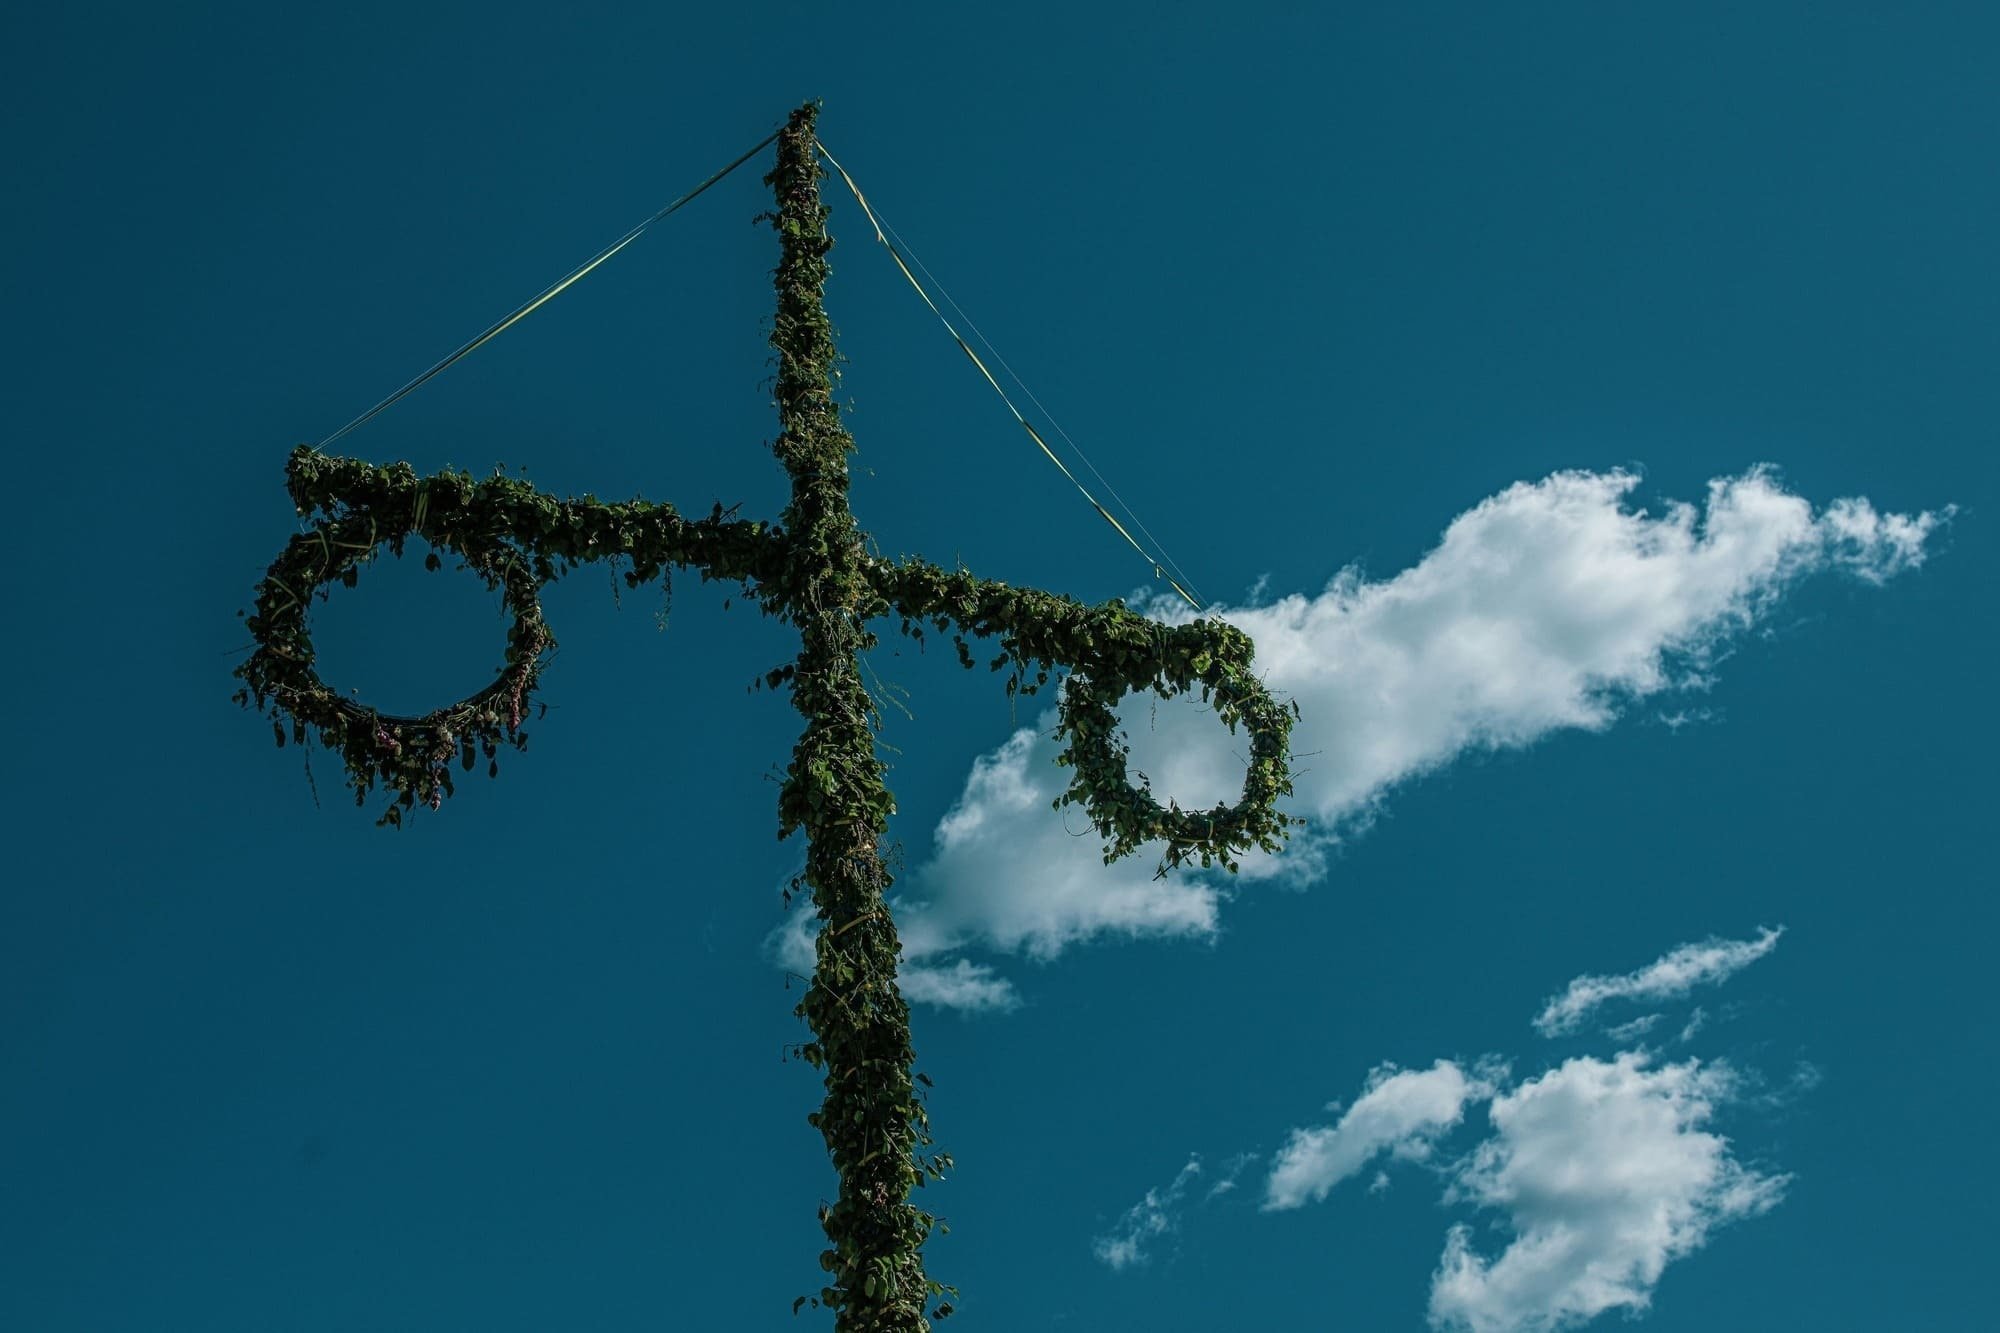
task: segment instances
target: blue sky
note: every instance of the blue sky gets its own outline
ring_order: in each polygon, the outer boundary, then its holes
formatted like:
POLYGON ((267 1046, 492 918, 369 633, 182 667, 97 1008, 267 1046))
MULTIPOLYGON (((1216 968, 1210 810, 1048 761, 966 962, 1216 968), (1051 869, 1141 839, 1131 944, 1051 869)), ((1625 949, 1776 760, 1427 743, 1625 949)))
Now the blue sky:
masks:
MULTIPOLYGON (((1974 668, 1994 651, 1996 262, 1994 19, 1983 7, 1558 5, 1523 8, 874 8, 66 6, 6 17, 8 416, 17 497, 6 806, 14 858, 0 920, 0 1326, 45 1331, 809 1327, 824 1166, 783 963, 796 934, 779 898, 799 851, 775 840, 775 786, 797 719, 749 682, 793 653, 783 632, 693 578, 616 597, 602 570, 579 571, 545 598, 561 647, 531 751, 400 835, 382 830, 229 700, 250 588, 291 531, 284 460, 753 142, 803 97, 824 98, 822 134, 882 210, 1301 706, 1298 845, 1232 883, 1105 867, 1062 823, 1038 714, 940 653, 878 656, 915 718, 889 709, 903 924, 935 1127, 960 1170, 926 1200, 952 1223, 930 1267, 965 1290, 951 1327, 1548 1329, 1639 1318, 1653 1329, 1967 1327, 1987 1321, 1989 970, 1993 722, 1974 668)), ((773 249, 747 169, 340 447, 375 461, 524 469, 547 489, 779 510, 764 342, 773 249)), ((830 196, 859 515, 880 546, 1087 599, 1151 595, 1144 569, 1035 452, 896 274, 845 197, 830 196)), ((388 708, 428 708, 485 682, 505 630, 477 585, 410 566, 378 569, 315 618, 323 672, 388 708)), ((1231 780, 1211 718, 1139 704, 1131 718, 1142 767, 1193 799, 1231 780)))

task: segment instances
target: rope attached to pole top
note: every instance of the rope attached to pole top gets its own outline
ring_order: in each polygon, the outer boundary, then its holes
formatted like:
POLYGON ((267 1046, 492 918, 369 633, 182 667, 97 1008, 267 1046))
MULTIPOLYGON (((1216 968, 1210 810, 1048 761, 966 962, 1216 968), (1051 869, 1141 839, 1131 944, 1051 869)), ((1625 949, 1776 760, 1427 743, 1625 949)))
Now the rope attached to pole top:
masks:
POLYGON ((1154 557, 1110 511, 1094 497, 1021 411, 984 361, 952 324, 914 272, 850 174, 828 150, 822 141, 814 140, 819 152, 840 176, 873 227, 877 239, 889 253, 900 271, 993 389, 1037 447, 1056 466, 1101 517, 1152 567, 1154 574, 1198 612, 1204 604, 1166 567, 1172 561, 1154 557))
MULTIPOLYGON (((999 397, 1032 441, 1095 510, 1178 596, 1198 612, 1204 604, 1189 588, 1190 582, 1135 514, 1058 424, 1055 429, 1159 553, 1157 558, 1080 480, 1017 405, 972 345, 963 337, 913 270, 891 228, 885 226, 846 169, 815 136, 813 144, 846 185, 899 270, 999 397)), ((780 131, 775 129, 756 144, 582 262, 546 288, 352 420, 319 441, 315 447, 321 451, 363 425, 527 317, 613 257, 651 227, 704 193, 775 141, 780 131)), ((959 308, 940 285, 938 290, 955 311, 959 308)), ((965 316, 976 337, 985 339, 965 316)))
POLYGON ((649 227, 667 217, 730 174, 776 139, 779 131, 774 130, 753 147, 644 220, 563 276, 557 281, 351 421, 318 442, 316 448, 323 449, 376 416, 523 319, 598 267, 641 235, 649 227))

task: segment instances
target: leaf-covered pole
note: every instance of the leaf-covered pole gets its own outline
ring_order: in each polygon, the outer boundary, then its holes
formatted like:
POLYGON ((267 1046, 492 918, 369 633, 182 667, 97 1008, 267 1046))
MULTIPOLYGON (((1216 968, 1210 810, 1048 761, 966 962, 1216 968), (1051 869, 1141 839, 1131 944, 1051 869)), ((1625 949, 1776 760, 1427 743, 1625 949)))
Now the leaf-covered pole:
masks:
POLYGON ((1055 732, 1071 780, 1055 804, 1081 806, 1102 838, 1105 861, 1157 848, 1161 875, 1188 863, 1234 870, 1240 854, 1277 852, 1291 822, 1277 807, 1292 788, 1287 741, 1294 712, 1257 680, 1249 637, 1220 619, 1165 625, 1114 601, 1094 606, 911 559, 872 559, 848 505, 848 437, 833 396, 836 356, 822 298, 830 244, 814 155, 813 106, 790 117, 771 176, 781 252, 773 333, 781 430, 773 449, 793 482, 782 524, 739 518, 718 503, 707 517, 688 518, 667 502, 554 496, 503 472, 481 479, 450 469, 421 477, 406 463, 379 465, 299 446, 286 463, 287 490, 303 523, 266 571, 245 622, 256 648, 236 669, 239 703, 270 716, 278 745, 317 743, 337 754, 357 803, 379 790, 390 798, 379 822, 396 826, 454 794, 454 769, 496 772, 502 748, 525 749, 543 667, 555 642, 539 602, 542 587, 585 562, 623 563, 633 588, 683 569, 729 583, 800 632, 798 658, 764 677, 772 688, 787 684, 806 725, 780 793, 779 835, 807 834, 805 881, 821 921, 816 972, 797 1011, 813 1031, 801 1054, 825 1076, 824 1104, 813 1115, 840 1179, 837 1198, 823 1209, 825 1285, 807 1300, 834 1310, 837 1333, 901 1333, 928 1328, 925 1306, 948 1290, 925 1276, 920 1251, 937 1220, 909 1203, 911 1190, 950 1164, 931 1144, 914 1072, 907 1008, 895 985, 899 943, 884 898, 889 882, 880 851, 893 805, 874 746, 875 711, 859 677, 873 622, 890 617, 921 644, 928 630, 950 633, 962 665, 975 666, 971 640, 999 649, 986 665, 1009 672, 1008 693, 1032 693, 1063 671, 1055 732), (411 536, 456 559, 500 594, 513 620, 498 677, 465 699, 419 716, 383 713, 325 682, 316 671, 309 610, 386 551, 399 556, 411 536), (1135 783, 1116 709, 1135 690, 1169 696, 1198 690, 1223 726, 1248 733, 1242 797, 1205 810, 1160 803, 1141 774, 1135 783))
POLYGON ((761 595, 800 632, 801 646, 791 678, 792 700, 806 722, 781 791, 780 831, 803 830, 808 840, 804 878, 821 922, 815 974, 798 1009, 815 1036, 806 1053, 825 1075, 825 1099, 815 1119, 839 1176, 839 1195, 821 1214, 829 1245, 820 1262, 830 1275, 820 1300, 835 1309, 837 1333, 882 1333, 929 1329, 924 1309, 933 1291, 919 1253, 935 1219, 907 1201, 913 1187, 945 1163, 922 1152, 930 1141, 914 1078, 909 1012, 895 982, 900 945, 884 896, 890 881, 880 850, 893 804, 876 751, 874 707, 861 679, 859 655, 875 643, 865 620, 875 601, 863 536, 848 505, 848 455, 854 447, 834 397, 836 349, 822 299, 830 247, 814 140, 815 107, 795 111, 779 138, 773 186, 782 252, 775 276, 777 307, 771 342, 779 355, 775 394, 782 426, 773 448, 792 480, 792 496, 783 521, 789 549, 780 587, 766 584, 761 595))

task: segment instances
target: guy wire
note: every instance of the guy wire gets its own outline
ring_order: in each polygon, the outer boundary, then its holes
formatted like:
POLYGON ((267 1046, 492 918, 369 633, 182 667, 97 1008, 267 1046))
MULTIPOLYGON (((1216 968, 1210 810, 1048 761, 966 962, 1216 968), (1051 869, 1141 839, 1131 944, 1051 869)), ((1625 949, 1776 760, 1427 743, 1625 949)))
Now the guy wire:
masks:
POLYGON ((973 321, 888 220, 882 219, 882 225, 936 289, 945 302, 963 321, 967 327, 1022 392, 1034 404, 1056 433, 1068 446, 1158 553, 1162 562, 1179 577, 1184 585, 1193 590, 1193 582, 1113 485, 1096 467, 1085 451, 1074 440, 973 321))
POLYGON ((315 448, 323 449, 376 416, 539 308, 617 253, 655 223, 661 221, 723 179, 777 138, 779 131, 775 129, 760 142, 680 196, 652 214, 544 290, 345 425, 319 441, 315 448))
POLYGON ((898 244, 890 239, 877 215, 854 180, 821 141, 816 141, 821 154, 841 177, 874 228, 878 241, 890 254, 899 270, 996 393, 1030 438, 1108 524, 1152 567, 1155 573, 1198 612, 1202 604, 1161 560, 1154 557, 1110 511, 1106 509, 1055 452, 1013 401, 972 346, 958 332, 907 263, 898 244))

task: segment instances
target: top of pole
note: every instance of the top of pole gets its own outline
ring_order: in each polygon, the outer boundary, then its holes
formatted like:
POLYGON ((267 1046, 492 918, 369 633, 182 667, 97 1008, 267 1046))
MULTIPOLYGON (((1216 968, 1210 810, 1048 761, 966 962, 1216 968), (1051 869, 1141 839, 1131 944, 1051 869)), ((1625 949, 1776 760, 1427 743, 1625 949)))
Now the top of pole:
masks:
POLYGON ((815 129, 819 103, 811 100, 795 109, 778 135, 776 162, 766 181, 773 188, 776 211, 771 218, 781 237, 781 259, 773 275, 778 303, 771 340, 779 360, 774 392, 782 429, 771 447, 793 480, 795 499, 801 488, 838 478, 839 489, 845 490, 846 455, 854 446, 840 422, 833 395, 835 356, 833 330, 822 303, 829 266, 825 258, 833 243, 825 225, 829 210, 820 197, 821 169, 817 159, 815 129))

